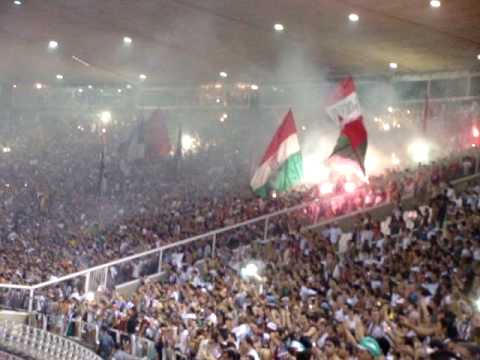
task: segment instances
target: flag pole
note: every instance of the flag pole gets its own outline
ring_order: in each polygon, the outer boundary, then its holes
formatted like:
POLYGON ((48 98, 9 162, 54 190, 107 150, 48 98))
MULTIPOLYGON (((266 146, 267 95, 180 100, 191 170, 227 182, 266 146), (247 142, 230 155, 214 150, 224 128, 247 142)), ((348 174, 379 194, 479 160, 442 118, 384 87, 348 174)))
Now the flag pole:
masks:
POLYGON ((105 162, 104 163, 105 156, 105 146, 106 146, 104 137, 101 134, 100 136, 102 148, 101 146, 100 158, 100 162, 99 175, 97 190, 99 196, 101 197, 103 195, 102 192, 103 178, 104 180, 105 162))

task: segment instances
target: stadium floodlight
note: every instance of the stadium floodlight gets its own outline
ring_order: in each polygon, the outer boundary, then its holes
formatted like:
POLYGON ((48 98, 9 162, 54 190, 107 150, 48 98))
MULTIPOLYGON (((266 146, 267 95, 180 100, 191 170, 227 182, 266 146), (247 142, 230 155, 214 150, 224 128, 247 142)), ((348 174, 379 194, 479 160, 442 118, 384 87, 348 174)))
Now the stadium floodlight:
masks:
POLYGON ((53 50, 57 49, 59 44, 58 43, 58 42, 54 40, 50 40, 48 44, 48 48, 51 50, 53 50))
POLYGON ((106 125, 110 123, 112 119, 112 115, 110 111, 103 111, 99 113, 99 117, 101 121, 104 125, 106 125))
POLYGON ((183 134, 182 137, 181 142, 183 150, 188 152, 188 151, 192 150, 195 146, 195 140, 191 135, 187 134, 183 134))
POLYGON ((355 13, 350 13, 348 17, 350 22, 358 22, 359 20, 359 15, 355 13))

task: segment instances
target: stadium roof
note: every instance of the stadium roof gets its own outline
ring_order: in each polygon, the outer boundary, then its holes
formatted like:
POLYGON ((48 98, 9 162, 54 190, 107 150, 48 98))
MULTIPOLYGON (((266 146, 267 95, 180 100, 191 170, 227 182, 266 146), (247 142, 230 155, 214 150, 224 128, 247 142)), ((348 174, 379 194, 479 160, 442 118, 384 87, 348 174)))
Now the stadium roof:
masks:
POLYGON ((302 81, 316 74, 390 74, 389 62, 398 63, 397 72, 423 72, 479 68, 480 38, 480 2, 476 0, 443 0, 440 8, 432 8, 429 0, 115 0, 3 0, 0 5, 0 80, 13 83, 56 82, 75 84, 122 82, 138 83, 140 74, 146 74, 148 84, 204 83, 217 80, 221 71, 226 72, 232 81, 302 81), (50 39, 58 42, 58 49, 47 49, 50 39), (285 30, 280 32, 274 30, 274 23, 284 24, 285 30), (348 18, 352 12, 359 16, 359 22, 351 22, 348 18), (124 36, 132 38, 132 44, 124 44, 124 36), (57 81, 56 74, 62 74, 64 78, 57 81))

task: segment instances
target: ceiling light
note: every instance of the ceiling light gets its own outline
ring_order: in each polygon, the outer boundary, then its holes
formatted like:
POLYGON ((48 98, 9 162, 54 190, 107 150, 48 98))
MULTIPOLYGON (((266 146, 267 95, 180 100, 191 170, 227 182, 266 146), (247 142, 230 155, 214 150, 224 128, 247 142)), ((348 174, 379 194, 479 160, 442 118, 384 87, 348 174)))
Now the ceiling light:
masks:
POLYGON ((219 98, 217 98, 216 101, 216 103, 221 103, 221 99, 219 98))
POLYGON ((131 44, 132 44, 133 41, 131 37, 125 36, 124 38, 123 36, 123 41, 124 45, 128 45, 127 46, 131 44))
POLYGON ((129 84, 127 84, 126 87, 127 89, 131 89, 133 87, 129 84))
POLYGON ((441 5, 441 1, 439 0, 431 0, 430 3, 431 7, 435 8, 439 8, 441 5))
POLYGON ((13 88, 17 88, 17 85, 15 84, 12 85, 13 88))
POLYGON ((18 0, 14 0, 16 1, 13 1, 14 5, 20 6, 21 4, 22 6, 22 1, 18 0))
POLYGON ((48 44, 48 48, 52 50, 57 49, 58 47, 58 42, 54 40, 50 40, 48 44))
POLYGON ((117 89, 118 94, 119 93, 122 93, 122 89, 118 88, 120 89, 117 89))
POLYGON ((398 64, 393 62, 392 61, 389 65, 390 69, 396 69, 398 68, 398 64))
POLYGON ((480 54, 478 54, 477 57, 478 60, 480 60, 480 54))
POLYGON ((389 106, 388 108, 387 106, 387 110, 389 113, 393 113, 394 111, 393 107, 389 106))
POLYGON ((79 93, 83 93, 84 89, 83 91, 83 88, 79 88, 78 91, 79 93))
POLYGON ((359 15, 354 13, 351 13, 348 17, 351 22, 358 22, 359 20, 359 15))
POLYGON ((43 85, 40 83, 36 83, 35 86, 35 88, 39 90, 43 88, 43 85))
POLYGON ((258 90, 259 89, 258 85, 254 84, 251 85, 251 90, 258 90))
POLYGON ((229 75, 225 72, 223 71, 219 73, 220 77, 225 78, 229 77, 227 76, 229 75))
POLYGON ((93 89, 93 86, 92 85, 88 85, 87 88, 89 89, 93 89))
POLYGON ((147 76, 144 74, 140 74, 139 77, 139 79, 143 81, 146 80, 147 76))
POLYGON ((62 74, 57 74, 56 77, 57 80, 63 80, 63 78, 64 78, 62 74))
POLYGON ((284 31, 284 25, 279 23, 276 23, 274 26, 274 30, 278 32, 280 32, 284 31))
POLYGON ((216 88, 214 89, 221 89, 223 87, 222 84, 218 83, 217 84, 216 83, 214 87, 216 88))

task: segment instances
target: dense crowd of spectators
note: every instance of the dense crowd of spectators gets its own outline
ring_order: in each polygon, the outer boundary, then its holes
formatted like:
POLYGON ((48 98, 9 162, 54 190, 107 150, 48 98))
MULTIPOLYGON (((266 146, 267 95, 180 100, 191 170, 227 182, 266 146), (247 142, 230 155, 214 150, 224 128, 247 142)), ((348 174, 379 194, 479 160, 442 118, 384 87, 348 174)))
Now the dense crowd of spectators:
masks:
MULTIPOLYGON (((210 147, 193 154, 188 154, 180 161, 181 173, 174 177, 175 157, 128 167, 128 174, 122 167, 122 160, 114 145, 118 135, 113 132, 109 136, 105 161, 105 178, 102 182, 103 194, 99 197, 99 155, 103 146, 91 132, 83 128, 64 130, 55 124, 57 135, 43 142, 24 133, 11 134, 10 151, 2 153, 0 170, 0 283, 34 284, 203 233, 291 206, 320 196, 315 189, 305 189, 275 198, 257 199, 248 188, 249 173, 247 165, 230 149, 210 147)), ((361 190, 320 203, 310 209, 309 215, 316 219, 327 218, 396 198, 404 192, 423 191, 433 177, 452 178, 473 172, 476 160, 475 155, 471 157, 452 157, 444 161, 423 166, 413 171, 393 172, 370 180, 361 190)))
MULTIPOLYGON (((267 199, 256 198, 248 191, 248 168, 231 152, 212 147, 186 156, 181 160, 181 172, 174 176, 175 158, 160 160, 154 163, 131 165, 127 174, 123 169, 120 155, 107 146, 103 192, 99 197, 99 154, 103 145, 90 133, 79 129, 74 134, 67 132, 45 144, 37 151, 38 144, 21 135, 11 150, 3 153, 0 174, 0 282, 33 284, 233 224, 310 200, 322 198, 303 211, 280 216, 269 224, 269 243, 263 237, 263 228, 256 226, 242 228, 219 240, 215 257, 210 257, 212 249, 204 242, 179 248, 164 255, 163 277, 158 281, 143 277, 158 270, 158 257, 149 262, 130 263, 110 270, 111 286, 100 288, 93 300, 76 279, 36 292, 34 307, 41 325, 68 336, 92 337, 103 358, 127 359, 138 339, 149 339, 151 346, 142 350, 152 359, 183 357, 201 360, 226 359, 264 360, 281 358, 356 359, 415 359, 442 356, 446 358, 474 359, 479 353, 474 343, 479 340, 480 320, 474 301, 479 295, 478 276, 480 256, 480 186, 473 186, 457 194, 449 182, 454 179, 472 174, 477 166, 477 150, 473 149, 411 170, 389 171, 350 192, 345 192, 342 179, 338 180, 333 194, 323 196, 317 188, 303 188, 285 195, 277 194, 267 199), (302 225, 368 208, 386 201, 397 204, 390 217, 381 223, 367 215, 357 220, 353 232, 347 234, 335 223, 320 232, 302 232, 302 225), (122 295, 112 286, 133 278, 140 279, 140 285, 133 295, 122 295), (404 211, 402 201, 405 195, 414 195, 418 205, 414 211, 404 211), (119 330, 122 336, 111 336, 119 330)), ((2 304, 13 307, 18 300, 24 309, 29 297, 6 297, 1 293, 2 304)))
POLYGON ((326 359, 476 359, 480 357, 480 311, 477 300, 480 296, 480 185, 472 184, 463 191, 457 191, 444 181, 427 191, 411 210, 405 210, 400 200, 387 218, 376 220, 366 213, 357 217, 351 230, 345 231, 334 222, 320 231, 301 231, 297 216, 288 216, 278 223, 272 242, 250 241, 239 247, 226 244, 218 248, 217 256, 192 263, 186 253, 165 259, 164 276, 159 280, 144 279, 132 295, 122 295, 114 290, 100 289, 94 299, 87 299, 80 289, 72 287, 60 297, 57 290, 48 296, 38 318, 51 330, 97 342, 99 353, 106 359, 128 359, 133 347, 151 360, 182 358, 203 360, 224 359, 326 359), (149 339, 151 346, 140 349, 139 338, 149 339))

